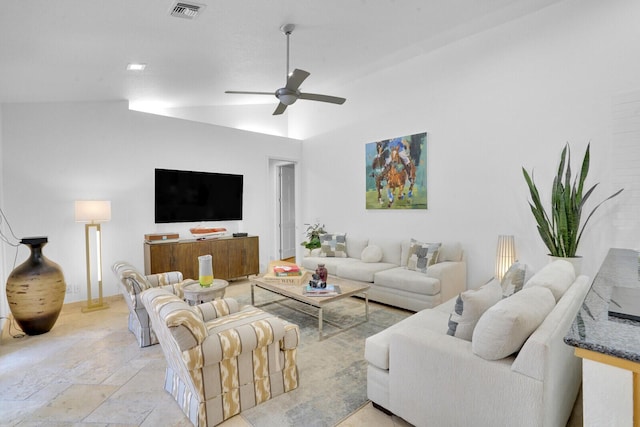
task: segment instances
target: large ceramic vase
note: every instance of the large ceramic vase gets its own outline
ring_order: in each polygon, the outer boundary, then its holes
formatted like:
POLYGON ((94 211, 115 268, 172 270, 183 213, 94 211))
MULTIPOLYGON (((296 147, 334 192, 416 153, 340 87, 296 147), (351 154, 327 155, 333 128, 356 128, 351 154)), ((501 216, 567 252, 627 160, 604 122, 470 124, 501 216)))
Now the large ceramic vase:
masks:
POLYGON ((57 319, 63 306, 66 289, 66 285, 62 271, 59 265, 46 258, 42 252, 42 248, 48 241, 47 237, 22 238, 21 243, 27 245, 31 251, 30 256, 27 260, 12 271, 7 280, 6 290, 7 298, 12 315, 22 330, 29 335, 38 335, 50 331, 57 319))

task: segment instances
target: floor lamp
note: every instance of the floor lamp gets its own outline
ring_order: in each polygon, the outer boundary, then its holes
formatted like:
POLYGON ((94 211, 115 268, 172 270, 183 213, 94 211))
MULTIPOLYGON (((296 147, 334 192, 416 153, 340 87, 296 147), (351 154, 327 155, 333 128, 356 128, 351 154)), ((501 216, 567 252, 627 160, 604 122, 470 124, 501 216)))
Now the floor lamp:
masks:
POLYGON ((496 267, 495 274, 497 279, 501 280, 504 275, 514 262, 516 257, 515 250, 514 235, 499 235, 496 256, 496 267))
POLYGON ((108 308, 108 305, 103 301, 102 284, 101 234, 101 223, 110 221, 111 217, 111 201, 75 201, 75 218, 76 222, 85 222, 85 228, 86 271, 87 275, 87 307, 82 307, 82 312, 89 312, 108 308), (92 295, 93 281, 97 281, 98 291, 98 300, 93 300, 92 295))

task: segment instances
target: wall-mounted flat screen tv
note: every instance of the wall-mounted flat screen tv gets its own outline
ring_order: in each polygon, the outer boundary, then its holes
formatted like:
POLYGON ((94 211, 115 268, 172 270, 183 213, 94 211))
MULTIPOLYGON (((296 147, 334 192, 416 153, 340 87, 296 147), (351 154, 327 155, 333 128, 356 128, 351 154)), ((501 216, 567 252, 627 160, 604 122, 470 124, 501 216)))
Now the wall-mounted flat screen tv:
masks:
POLYGON ((242 220, 243 196, 243 175, 162 169, 155 169, 155 223, 192 222, 242 220))

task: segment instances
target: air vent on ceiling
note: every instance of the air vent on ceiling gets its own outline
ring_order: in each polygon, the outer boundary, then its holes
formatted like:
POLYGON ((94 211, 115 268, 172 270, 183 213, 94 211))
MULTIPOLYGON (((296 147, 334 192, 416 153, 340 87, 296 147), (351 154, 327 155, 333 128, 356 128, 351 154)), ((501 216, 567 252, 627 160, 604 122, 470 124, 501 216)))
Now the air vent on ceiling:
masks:
POLYGON ((176 17, 188 19, 195 19, 206 5, 193 3, 180 2, 176 2, 171 9, 170 15, 176 17))

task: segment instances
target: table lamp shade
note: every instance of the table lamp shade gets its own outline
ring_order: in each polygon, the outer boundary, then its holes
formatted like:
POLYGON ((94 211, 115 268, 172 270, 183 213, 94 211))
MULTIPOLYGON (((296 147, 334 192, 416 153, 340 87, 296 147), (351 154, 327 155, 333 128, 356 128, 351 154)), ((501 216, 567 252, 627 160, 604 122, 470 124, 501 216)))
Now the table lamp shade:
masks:
POLYGON ((89 200, 85 201, 75 201, 75 222, 82 222, 97 223, 110 221, 111 217, 111 201, 104 201, 89 200))
POLYGON ((496 278, 501 280, 506 272, 515 261, 516 256, 515 249, 514 236, 510 235, 500 235, 498 238, 498 242, 496 254, 496 278))

